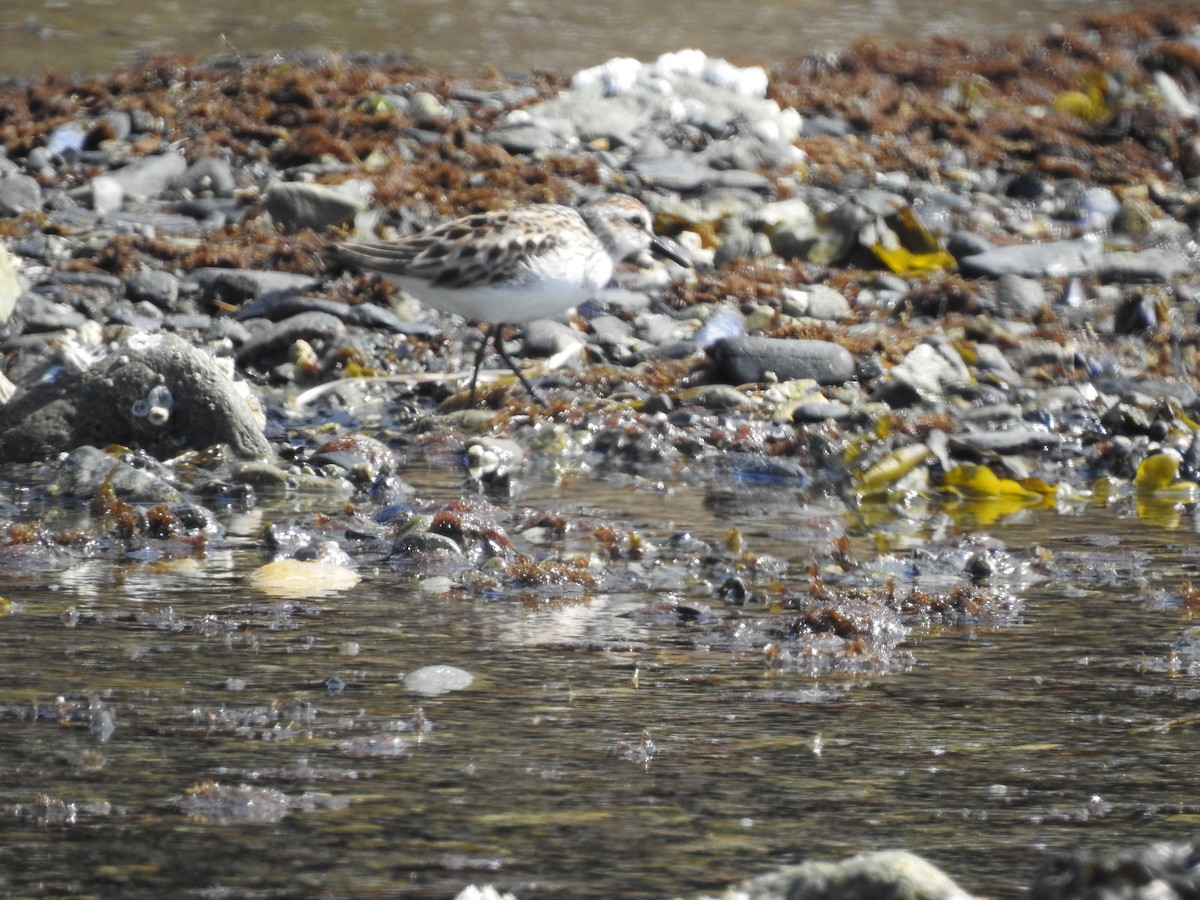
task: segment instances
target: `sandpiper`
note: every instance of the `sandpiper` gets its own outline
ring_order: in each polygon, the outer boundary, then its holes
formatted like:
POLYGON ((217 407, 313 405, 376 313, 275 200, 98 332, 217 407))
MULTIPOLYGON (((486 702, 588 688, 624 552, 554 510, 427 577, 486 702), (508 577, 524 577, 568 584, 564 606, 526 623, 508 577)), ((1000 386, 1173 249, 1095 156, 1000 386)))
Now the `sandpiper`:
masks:
POLYGON ((466 216, 394 241, 344 243, 336 246, 340 260, 367 272, 377 273, 430 306, 491 325, 477 351, 470 386, 469 403, 473 404, 480 365, 489 340, 535 401, 543 402, 500 343, 501 326, 546 317, 579 305, 611 280, 616 263, 649 248, 683 265, 691 265, 680 248, 672 242, 653 233, 651 214, 637 198, 613 193, 574 208, 555 204, 533 205, 466 216))

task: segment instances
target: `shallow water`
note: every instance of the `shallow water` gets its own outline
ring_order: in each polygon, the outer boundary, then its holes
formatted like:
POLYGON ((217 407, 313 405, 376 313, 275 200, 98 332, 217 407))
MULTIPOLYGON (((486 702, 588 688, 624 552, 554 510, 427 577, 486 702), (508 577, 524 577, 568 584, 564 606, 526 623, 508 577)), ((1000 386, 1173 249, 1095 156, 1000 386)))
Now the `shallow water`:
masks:
POLYGON ((470 75, 490 66, 519 70, 540 67, 570 71, 621 55, 650 60, 661 53, 693 46, 710 54, 773 63, 815 52, 841 49, 860 36, 890 41, 923 38, 936 33, 986 38, 1017 30, 1034 30, 1090 12, 1136 8, 1135 0, 855 0, 833 3, 810 0, 761 0, 750 6, 725 0, 703 0, 665 6, 622 0, 583 4, 568 0, 360 0, 349 8, 308 0, 268 3, 257 0, 214 0, 201 4, 170 0, 6 0, 0 13, 0 75, 108 70, 140 53, 182 53, 203 59, 235 52, 251 54, 322 47, 345 52, 402 52, 425 66, 470 75))
MULTIPOLYGON (((1025 610, 1017 625, 913 631, 889 674, 827 676, 772 669, 755 647, 736 652, 707 645, 702 624, 648 623, 625 615, 671 591, 547 600, 533 592, 513 595, 421 590, 405 572, 368 564, 359 588, 284 610, 239 578, 266 559, 253 543, 264 521, 286 521, 295 502, 227 516, 239 548, 190 562, 148 563, 104 557, 8 581, 2 593, 15 607, 0 623, 0 830, 0 892, 22 896, 120 892, 122 896, 196 895, 223 888, 240 897, 294 894, 450 896, 467 883, 496 883, 527 897, 592 896, 658 897, 707 889, 791 862, 894 846, 922 853, 981 895, 1013 898, 1055 851, 1110 848, 1192 834, 1200 812, 1194 763, 1196 676, 1168 672, 1169 644, 1191 623, 1186 611, 1154 601, 1150 588, 1194 578, 1194 531, 1186 514, 1170 529, 1094 508, 1083 517, 1038 512, 988 529, 1015 551, 1038 545, 1061 565, 1064 578, 1024 593, 1025 610), (279 821, 235 822, 187 817, 172 800, 203 781, 278 789, 301 805, 279 821), (420 698, 403 687, 402 674, 430 663, 463 667, 477 679, 466 691, 420 698), (405 740, 401 756, 361 755, 365 738, 405 740), (47 711, 74 701, 94 711, 76 718, 47 711), (418 737, 407 728, 420 715, 434 727, 418 737)), ((714 541, 736 524, 750 548, 789 560, 786 591, 807 591, 805 539, 829 513, 743 493, 734 503, 715 503, 699 485, 674 484, 669 491, 582 479, 561 486, 531 484, 521 504, 600 514, 660 542, 682 527, 714 541)), ((459 495, 455 472, 420 468, 406 473, 423 497, 459 495)), ((903 524, 913 538, 960 529, 950 518, 903 524)), ((875 532, 848 524, 860 551, 875 532)))

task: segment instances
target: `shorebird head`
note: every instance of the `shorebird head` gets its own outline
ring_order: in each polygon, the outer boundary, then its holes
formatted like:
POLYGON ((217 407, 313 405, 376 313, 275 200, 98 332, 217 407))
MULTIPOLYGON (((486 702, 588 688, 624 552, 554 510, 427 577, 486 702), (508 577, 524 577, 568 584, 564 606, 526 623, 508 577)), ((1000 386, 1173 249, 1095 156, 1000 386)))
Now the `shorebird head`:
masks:
POLYGON ((653 230, 653 218, 649 210, 637 199, 628 195, 610 194, 587 203, 578 209, 588 225, 606 247, 613 258, 620 261, 646 249, 650 249, 686 267, 692 267, 692 262, 682 247, 672 240, 655 234, 653 230))

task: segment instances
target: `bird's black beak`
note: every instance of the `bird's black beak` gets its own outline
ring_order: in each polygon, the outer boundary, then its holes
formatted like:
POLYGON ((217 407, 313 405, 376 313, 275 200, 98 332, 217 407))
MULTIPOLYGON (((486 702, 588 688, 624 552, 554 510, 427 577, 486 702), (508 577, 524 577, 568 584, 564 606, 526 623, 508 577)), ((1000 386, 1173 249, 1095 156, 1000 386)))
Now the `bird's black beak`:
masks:
POLYGON ((651 249, 658 254, 667 258, 686 268, 693 268, 694 264, 684 248, 672 239, 655 235, 651 238, 651 249))

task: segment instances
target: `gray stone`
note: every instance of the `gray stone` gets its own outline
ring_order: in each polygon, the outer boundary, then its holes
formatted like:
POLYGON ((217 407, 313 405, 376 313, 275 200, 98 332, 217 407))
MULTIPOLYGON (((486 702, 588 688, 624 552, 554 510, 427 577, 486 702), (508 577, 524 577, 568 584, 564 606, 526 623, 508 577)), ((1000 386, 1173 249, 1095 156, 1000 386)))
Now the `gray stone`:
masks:
POLYGON ((14 216, 29 210, 41 210, 43 206, 41 188, 37 180, 30 176, 17 173, 0 178, 0 217, 14 216))
POLYGON ((79 328, 88 321, 88 317, 64 303, 60 303, 35 291, 25 291, 17 299, 13 313, 13 318, 19 321, 21 333, 42 333, 59 331, 70 328, 79 328))
POLYGON ((512 124, 489 133, 488 140, 498 143, 507 151, 514 154, 528 154, 540 151, 565 148, 569 142, 560 134, 540 123, 527 122, 512 124))
POLYGON ((852 414, 852 409, 847 405, 838 401, 818 400, 800 402, 792 411, 792 421, 797 424, 816 423, 826 421, 842 422, 848 420, 852 414))
POLYGON ((637 317, 635 324, 637 336, 644 341, 655 346, 678 342, 685 340, 690 329, 687 324, 671 316, 659 313, 643 313, 637 317))
POLYGON ((311 276, 280 272, 243 269, 201 268, 188 273, 187 279, 197 285, 207 298, 239 303, 248 299, 263 298, 271 294, 300 293, 316 286, 319 280, 311 276))
POLYGON ((811 318, 828 321, 839 321, 850 314, 849 302, 837 291, 825 285, 815 284, 799 288, 784 288, 781 293, 781 309, 786 315, 811 318))
POLYGON ((722 339, 733 339, 745 336, 747 331, 745 315, 738 309, 731 306, 721 306, 715 308, 696 332, 693 339, 696 345, 703 348, 707 348, 712 346, 722 339))
POLYGON ((598 343, 603 346, 615 346, 627 343, 633 337, 633 327, 623 319, 613 315, 602 315, 594 318, 589 322, 591 331, 598 343))
POLYGON ((120 183, 109 175, 99 175, 92 179, 84 191, 84 195, 78 199, 84 199, 93 211, 101 214, 119 211, 124 203, 124 192, 120 183))
POLYGON ((993 344, 976 343, 974 348, 975 358, 975 369, 979 375, 990 375, 1003 380, 1012 384, 1018 384, 1022 382, 1021 374, 1011 365, 1001 349, 993 344))
POLYGON ((404 686, 410 691, 425 696, 434 696, 464 689, 470 686, 474 679, 468 671, 454 666, 446 665, 425 666, 408 673, 404 679, 404 686))
POLYGON ((958 230, 951 233, 946 240, 946 249, 958 260, 982 254, 996 249, 995 245, 982 236, 962 230, 958 230))
POLYGON ((755 236, 753 231, 744 223, 740 219, 732 218, 725 223, 720 244, 715 251, 713 262, 714 268, 719 268, 737 259, 748 257, 754 255, 755 243, 755 236))
POLYGON ((185 191, 194 197, 230 198, 236 189, 236 179, 231 165, 226 161, 218 157, 205 157, 195 161, 175 181, 173 185, 176 190, 185 191))
POLYGON ((637 174, 643 183, 666 190, 686 193, 698 191, 717 180, 717 174, 713 169, 696 164, 690 155, 678 152, 674 152, 667 156, 635 159, 630 163, 630 169, 637 174))
POLYGON ((551 319, 540 319, 525 323, 522 329, 524 344, 524 353, 529 356, 544 357, 552 356, 573 346, 586 344, 586 340, 583 334, 569 326, 551 319))
POLYGON ((122 500, 134 503, 179 503, 182 499, 181 493, 159 475, 144 468, 136 468, 93 446, 80 446, 69 453, 60 463, 54 485, 54 492, 59 498, 84 499, 95 497, 103 488, 110 487, 115 495, 122 500))
POLYGON ((1025 427, 1014 427, 1001 430, 963 433, 948 436, 951 448, 989 456, 993 454, 1004 455, 1043 451, 1058 447, 1064 442, 1062 437, 1044 429, 1025 427))
POLYGON ((345 334, 345 326, 339 318, 324 312, 310 311, 293 316, 273 325, 252 337, 238 350, 237 359, 240 366, 253 363, 274 362, 270 358, 284 353, 298 341, 328 341, 345 334))
POLYGON ((741 336, 717 340, 710 351, 721 376, 735 384, 756 383, 765 381, 769 373, 779 380, 812 379, 823 385, 833 385, 845 383, 854 377, 854 359, 844 347, 829 341, 741 336))
POLYGON ((125 283, 126 293, 132 300, 148 302, 163 310, 170 310, 179 296, 179 279, 171 273, 162 270, 148 269, 134 274, 125 283))
POLYGON ((142 448, 158 456, 174 456, 186 449, 200 449, 224 442, 238 457, 259 458, 274 456, 262 430, 261 415, 248 397, 209 355, 171 334, 135 335, 113 348, 108 358, 81 372, 68 372, 52 383, 38 382, 19 392, 4 409, 4 426, 0 433, 0 461, 35 461, 85 445, 117 444, 142 448), (156 406, 162 414, 149 414, 156 406))
POLYGON ((1106 257, 1100 270, 1100 277, 1104 282, 1127 283, 1157 283, 1168 282, 1178 275, 1189 270, 1189 262, 1181 250, 1170 248, 1152 248, 1140 251, 1122 251, 1111 253, 1106 257))
POLYGON ((1104 260, 1104 247, 1098 240, 1079 239, 1038 244, 1025 244, 996 247, 977 254, 961 258, 959 262, 962 273, 969 277, 985 276, 998 278, 1003 275, 1010 274, 1031 278, 1051 277, 1064 278, 1088 276, 1097 272, 1104 260))
POLYGON ((886 380, 901 382, 911 387, 921 395, 938 395, 947 389, 964 386, 971 381, 970 372, 959 355, 946 340, 938 338, 928 338, 915 347, 889 372, 886 380))
POLYGON ((240 308, 236 314, 237 319, 242 320, 262 318, 278 322, 306 312, 322 312, 335 316, 344 322, 353 321, 356 308, 338 301, 298 293, 280 292, 271 292, 249 302, 240 308))
POLYGON ((1002 311, 1027 317, 1036 316, 1047 304, 1047 295, 1039 281, 1007 272, 999 277, 996 287, 996 301, 1002 311))
POLYGON ((123 197, 135 202, 156 197, 163 193, 173 180, 185 172, 187 166, 186 159, 179 153, 173 151, 158 155, 148 156, 135 159, 125 166, 98 177, 102 179, 111 179, 119 188, 123 197))
POLYGON ((93 133, 102 133, 106 141, 125 141, 132 132, 132 124, 130 112, 122 110, 114 110, 104 114, 97 119, 92 129, 93 133))
POLYGON ((263 207, 279 227, 292 232, 307 228, 319 231, 351 221, 355 215, 367 208, 366 198, 371 188, 360 182, 350 182, 340 185, 326 185, 301 182, 276 182, 269 187, 263 197, 263 207))

